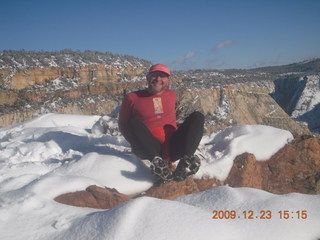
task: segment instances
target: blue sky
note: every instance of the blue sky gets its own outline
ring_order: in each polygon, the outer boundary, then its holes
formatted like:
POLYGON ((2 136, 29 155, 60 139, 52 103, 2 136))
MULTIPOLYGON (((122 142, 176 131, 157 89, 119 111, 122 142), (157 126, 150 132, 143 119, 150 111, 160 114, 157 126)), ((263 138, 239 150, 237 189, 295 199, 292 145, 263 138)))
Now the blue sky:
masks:
POLYGON ((0 50, 17 49, 50 51, 70 48, 76 50, 93 50, 125 55, 129 55, 148 60, 154 63, 165 63, 175 70, 207 68, 216 69, 239 68, 249 68, 292 63, 320 56, 320 0, 217 0, 170 0, 117 0, 1 0, 0 15, 0 50))

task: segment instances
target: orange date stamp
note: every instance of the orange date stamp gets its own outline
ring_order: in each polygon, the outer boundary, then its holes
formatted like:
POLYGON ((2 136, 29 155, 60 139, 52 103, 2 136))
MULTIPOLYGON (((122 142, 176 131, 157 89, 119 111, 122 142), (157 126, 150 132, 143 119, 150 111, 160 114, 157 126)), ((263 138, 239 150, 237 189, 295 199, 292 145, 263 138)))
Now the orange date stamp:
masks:
POLYGON ((288 210, 281 210, 277 211, 265 210, 256 211, 250 210, 241 211, 229 210, 216 210, 212 211, 212 219, 250 219, 248 220, 257 219, 263 220, 278 219, 287 220, 292 219, 296 219, 301 220, 306 219, 308 218, 308 214, 307 210, 296 210, 292 211, 288 210))

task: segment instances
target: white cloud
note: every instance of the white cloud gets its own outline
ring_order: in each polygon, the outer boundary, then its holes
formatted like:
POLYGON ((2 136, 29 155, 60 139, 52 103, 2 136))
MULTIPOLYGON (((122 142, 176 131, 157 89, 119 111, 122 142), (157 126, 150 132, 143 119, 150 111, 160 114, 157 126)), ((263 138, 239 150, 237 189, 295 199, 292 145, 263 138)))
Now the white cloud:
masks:
POLYGON ((197 55, 195 54, 197 53, 190 51, 188 53, 183 56, 180 57, 175 60, 174 61, 175 64, 179 64, 184 63, 188 60, 197 55))
POLYGON ((190 59, 194 58, 197 54, 196 52, 190 51, 184 55, 177 58, 170 63, 171 67, 176 69, 177 70, 186 70, 191 68, 195 68, 195 64, 197 64, 193 61, 190 61, 190 59))
POLYGON ((218 51, 219 50, 235 44, 235 40, 228 39, 230 40, 226 40, 222 42, 218 43, 214 46, 214 52, 218 51))

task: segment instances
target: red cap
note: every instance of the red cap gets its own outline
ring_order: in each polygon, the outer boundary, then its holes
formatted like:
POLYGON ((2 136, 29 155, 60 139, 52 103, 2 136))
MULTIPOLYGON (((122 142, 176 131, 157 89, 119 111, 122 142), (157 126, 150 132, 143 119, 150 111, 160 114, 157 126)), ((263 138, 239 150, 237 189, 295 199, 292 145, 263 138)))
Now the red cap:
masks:
POLYGON ((152 66, 151 66, 148 72, 149 73, 157 71, 160 71, 165 73, 169 75, 169 77, 171 73, 169 68, 166 65, 162 64, 156 64, 152 66))

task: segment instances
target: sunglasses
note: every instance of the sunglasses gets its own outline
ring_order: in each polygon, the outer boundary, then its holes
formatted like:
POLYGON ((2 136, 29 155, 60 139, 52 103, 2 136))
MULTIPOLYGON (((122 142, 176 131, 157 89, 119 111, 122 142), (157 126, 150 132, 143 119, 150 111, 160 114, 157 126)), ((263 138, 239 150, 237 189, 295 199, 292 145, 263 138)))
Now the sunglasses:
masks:
POLYGON ((156 78, 160 77, 161 78, 169 78, 169 75, 163 72, 152 72, 148 74, 148 79, 156 78))

